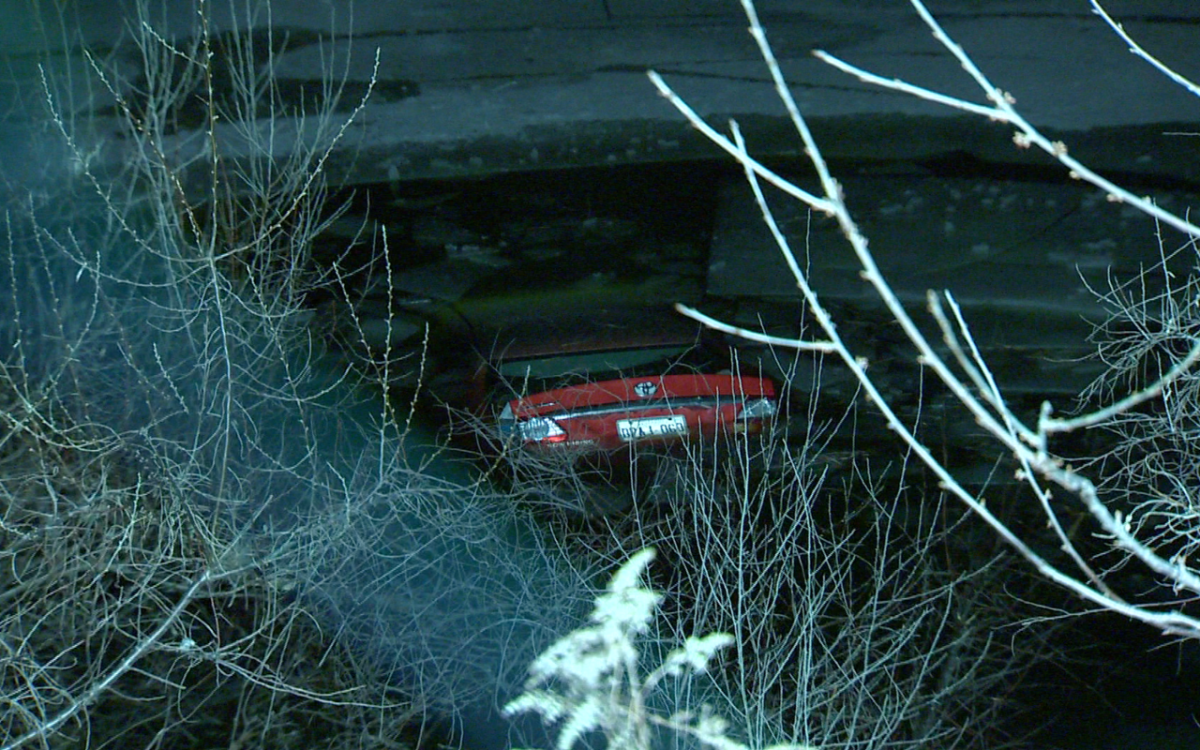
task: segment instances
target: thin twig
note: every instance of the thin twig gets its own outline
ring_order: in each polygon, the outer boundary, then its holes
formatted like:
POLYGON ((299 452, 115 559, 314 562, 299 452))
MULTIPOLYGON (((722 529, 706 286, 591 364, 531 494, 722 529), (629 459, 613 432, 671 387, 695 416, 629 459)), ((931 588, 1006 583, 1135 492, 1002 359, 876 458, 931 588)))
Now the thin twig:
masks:
POLYGON ((1170 80, 1188 91, 1195 96, 1200 97, 1200 87, 1171 68, 1146 51, 1143 47, 1128 35, 1121 24, 1116 22, 1100 4, 1097 0, 1091 0, 1092 11, 1100 16, 1109 26, 1129 47, 1129 51, 1147 62, 1170 80))
POLYGON ((15 750, 31 740, 40 739, 46 740, 64 724, 92 704, 122 676, 130 670, 148 651, 156 646, 164 635, 177 621, 202 587, 217 578, 206 569, 184 593, 174 608, 158 627, 143 639, 106 675, 95 683, 69 706, 45 723, 4 745, 0 750, 15 750))

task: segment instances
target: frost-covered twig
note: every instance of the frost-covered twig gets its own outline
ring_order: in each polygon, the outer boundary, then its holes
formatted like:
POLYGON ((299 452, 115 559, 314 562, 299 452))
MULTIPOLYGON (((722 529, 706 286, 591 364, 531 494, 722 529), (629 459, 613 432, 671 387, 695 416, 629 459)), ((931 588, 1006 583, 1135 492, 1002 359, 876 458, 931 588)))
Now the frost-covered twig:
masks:
POLYGON ((939 43, 953 55, 963 68, 974 80, 991 104, 981 105, 894 79, 887 79, 864 70, 822 50, 812 53, 820 60, 867 83, 911 95, 1015 126, 1014 143, 1022 149, 1034 145, 1053 157, 1069 169, 1072 177, 1091 183, 1105 192, 1111 200, 1126 203, 1190 236, 1200 236, 1200 227, 1188 220, 1158 206, 1150 199, 1136 195, 1104 177, 1070 155, 1066 143, 1049 139, 1016 109, 1016 99, 1012 93, 998 88, 978 67, 966 52, 945 31, 920 0, 910 0, 918 14, 931 30, 939 43))
MULTIPOLYGON (((983 428, 1019 461, 1022 479, 1028 482, 1054 523, 1048 484, 1056 485, 1077 497, 1116 547, 1177 588, 1200 594, 1200 577, 1176 560, 1166 560, 1133 534, 1128 522, 1103 504, 1092 481, 1049 454, 1048 435, 1069 426, 1084 427, 1113 417, 1110 409, 1071 423, 1052 420, 1049 404, 1044 407, 1036 426, 1025 425, 1009 408, 976 351, 968 358, 963 349, 952 350, 967 374, 962 378, 930 343, 893 292, 868 249, 867 241, 847 208, 840 184, 833 178, 777 64, 751 0, 742 0, 752 35, 822 185, 823 195, 811 195, 792 186, 783 190, 816 210, 834 217, 859 260, 862 278, 869 283, 917 352, 918 363, 934 372, 983 428)), ((750 157, 735 123, 730 138, 713 130, 654 72, 649 73, 653 84, 689 121, 741 163, 766 222, 801 291, 828 344, 856 377, 869 399, 881 410, 889 426, 939 479, 942 487, 960 499, 1033 565, 1040 574, 1093 603, 1176 634, 1200 638, 1200 621, 1183 611, 1151 609, 1124 602, 1102 583, 1059 527, 1059 536, 1083 577, 1063 569, 1038 552, 1019 533, 990 511, 981 497, 967 490, 898 416, 876 386, 865 365, 839 333, 798 264, 786 237, 778 230, 758 182, 762 178, 776 184, 780 178, 750 157)), ((1200 230, 1195 224, 1115 185, 1070 156, 1065 145, 1046 138, 1016 110, 1014 97, 996 87, 946 33, 919 0, 912 0, 913 6, 938 39, 982 89, 991 106, 983 106, 867 72, 820 51, 816 57, 867 82, 919 96, 1016 126, 1017 146, 1037 145, 1079 177, 1103 189, 1113 200, 1122 201, 1194 238, 1200 230)), ((939 310, 939 298, 930 294, 931 308, 949 342, 961 337, 970 341, 965 319, 953 324, 939 310)), ((1119 404, 1125 409, 1155 396, 1180 375, 1181 367, 1119 404)), ((1188 363, 1200 356, 1200 340, 1192 340, 1188 363)))
POLYGON ((1125 31, 1123 25, 1115 21, 1097 0, 1090 0, 1093 12, 1100 16, 1105 22, 1129 47, 1129 51, 1147 62, 1173 82, 1182 87, 1195 96, 1200 97, 1200 87, 1165 64, 1148 52, 1125 31))
MULTIPOLYGON (((652 724, 692 735, 716 750, 746 750, 745 746, 727 735, 728 723, 705 710, 697 717, 681 712, 665 718, 651 713, 647 702, 664 678, 684 678, 705 673, 716 652, 732 644, 733 638, 725 632, 687 638, 681 647, 668 653, 662 663, 643 678, 640 668, 637 640, 647 633, 663 596, 643 586, 642 575, 656 554, 652 547, 637 552, 616 572, 589 617, 591 623, 556 641, 531 664, 524 693, 504 706, 506 717, 529 712, 540 714, 545 724, 562 723, 556 743, 557 750, 570 750, 587 732, 602 731, 610 748, 650 750, 652 724)), ((799 746, 781 745, 771 750, 807 750, 799 746)))

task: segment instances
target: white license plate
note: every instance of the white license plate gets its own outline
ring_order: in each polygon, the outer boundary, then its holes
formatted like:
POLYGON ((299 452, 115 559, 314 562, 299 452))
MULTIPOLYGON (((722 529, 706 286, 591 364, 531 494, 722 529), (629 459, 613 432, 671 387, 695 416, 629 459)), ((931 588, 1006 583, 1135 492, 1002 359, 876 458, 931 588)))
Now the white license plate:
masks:
POLYGON ((688 431, 686 417, 682 415, 671 415, 673 416, 617 420, 617 427, 618 435, 622 440, 629 441, 671 435, 685 435, 688 431))

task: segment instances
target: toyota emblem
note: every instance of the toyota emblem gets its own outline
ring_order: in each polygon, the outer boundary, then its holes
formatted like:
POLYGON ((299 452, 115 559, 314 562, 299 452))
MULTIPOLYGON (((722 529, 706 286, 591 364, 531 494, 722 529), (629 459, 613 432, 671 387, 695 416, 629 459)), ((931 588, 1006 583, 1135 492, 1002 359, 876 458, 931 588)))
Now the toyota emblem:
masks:
POLYGON ((640 398, 647 398, 652 396, 657 392, 658 388, 656 384, 652 381, 644 381, 634 385, 634 391, 640 398))

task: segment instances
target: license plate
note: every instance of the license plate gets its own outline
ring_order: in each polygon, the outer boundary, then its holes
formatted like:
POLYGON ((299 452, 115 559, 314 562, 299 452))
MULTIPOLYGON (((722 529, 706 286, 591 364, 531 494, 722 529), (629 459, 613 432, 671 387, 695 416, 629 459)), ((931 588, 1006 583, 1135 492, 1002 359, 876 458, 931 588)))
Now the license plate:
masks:
POLYGON ((672 435, 685 435, 688 431, 686 417, 682 415, 672 415, 672 416, 617 420, 617 427, 618 435, 622 440, 629 441, 672 435))

